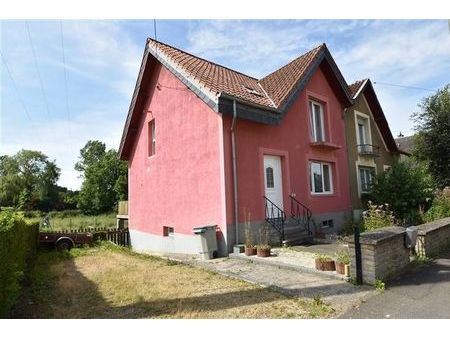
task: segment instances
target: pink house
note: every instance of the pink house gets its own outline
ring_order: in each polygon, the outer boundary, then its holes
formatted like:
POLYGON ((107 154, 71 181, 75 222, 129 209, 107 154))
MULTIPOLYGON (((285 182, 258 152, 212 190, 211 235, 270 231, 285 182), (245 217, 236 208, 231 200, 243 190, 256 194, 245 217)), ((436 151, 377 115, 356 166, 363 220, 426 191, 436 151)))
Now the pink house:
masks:
POLYGON ((272 241, 294 243, 307 240, 316 233, 337 232, 351 209, 344 117, 344 110, 353 103, 349 89, 325 44, 318 46, 262 79, 257 79, 148 38, 120 146, 120 157, 129 162, 129 227, 133 249, 140 251, 199 253, 198 243, 192 228, 204 225, 217 225, 217 236, 220 255, 227 255, 235 244, 244 242, 244 229, 247 222, 254 232, 262 225, 269 225, 272 230, 272 241))

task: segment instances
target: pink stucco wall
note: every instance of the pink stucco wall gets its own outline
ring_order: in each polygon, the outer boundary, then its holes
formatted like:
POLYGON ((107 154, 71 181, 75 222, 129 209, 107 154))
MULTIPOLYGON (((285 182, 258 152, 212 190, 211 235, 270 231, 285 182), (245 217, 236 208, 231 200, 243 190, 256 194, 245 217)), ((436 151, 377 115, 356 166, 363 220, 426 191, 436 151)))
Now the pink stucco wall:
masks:
POLYGON ((142 115, 129 162, 129 207, 130 229, 163 236, 163 226, 174 227, 175 233, 192 235, 192 227, 214 224, 225 230, 225 207, 223 201, 225 196, 223 175, 222 116, 213 111, 180 81, 164 67, 158 63, 153 70, 146 106, 142 115), (148 157, 148 122, 155 118, 156 128, 156 155, 148 157))
MULTIPOLYGON (((294 192, 298 200, 310 208, 314 214, 339 212, 351 210, 350 203, 348 180, 348 167, 343 112, 344 108, 337 98, 320 68, 319 68, 310 80, 306 87, 300 94, 278 126, 270 126, 239 119, 237 123, 236 141, 237 145, 238 177, 239 222, 245 222, 244 210, 250 211, 252 221, 264 220, 264 206, 262 197, 264 193, 263 154, 281 156, 282 165, 284 208, 288 213, 290 205, 289 194, 294 192), (327 141, 341 148, 332 150, 311 146, 308 98, 312 98, 325 102, 325 126, 327 141), (334 194, 323 196, 312 195, 310 190, 309 163, 310 159, 332 163, 334 194)), ((233 198, 230 129, 232 119, 225 116, 223 125, 224 129, 225 170, 227 217, 227 224, 233 224, 233 198)))

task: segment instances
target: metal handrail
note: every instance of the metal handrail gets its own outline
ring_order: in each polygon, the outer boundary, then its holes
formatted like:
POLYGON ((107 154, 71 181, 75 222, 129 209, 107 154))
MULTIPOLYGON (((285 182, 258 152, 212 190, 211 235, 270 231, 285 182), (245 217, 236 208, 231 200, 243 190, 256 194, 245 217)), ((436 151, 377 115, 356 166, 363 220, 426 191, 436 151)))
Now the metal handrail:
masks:
POLYGON ((268 223, 275 229, 280 233, 281 240, 284 241, 284 224, 285 226, 286 215, 284 211, 269 199, 265 196, 263 196, 265 204, 265 219, 267 223, 268 223))
POLYGON ((375 145, 369 144, 359 144, 357 145, 358 153, 360 154, 375 155, 379 155, 379 151, 380 147, 375 145))
POLYGON ((298 225, 302 225, 307 230, 310 235, 312 234, 310 227, 311 222, 312 214, 311 210, 291 195, 290 194, 291 204, 291 217, 296 220, 298 225))

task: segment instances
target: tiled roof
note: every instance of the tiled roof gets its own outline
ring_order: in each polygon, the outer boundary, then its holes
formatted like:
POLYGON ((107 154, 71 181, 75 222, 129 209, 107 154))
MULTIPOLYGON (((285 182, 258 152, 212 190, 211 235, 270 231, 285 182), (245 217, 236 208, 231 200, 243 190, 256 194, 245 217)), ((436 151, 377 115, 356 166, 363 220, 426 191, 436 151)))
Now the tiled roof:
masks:
POLYGON ((352 97, 353 97, 357 94, 361 87, 366 81, 368 79, 362 79, 364 80, 359 80, 349 85, 349 87, 352 97))
POLYGON ((404 152, 408 153, 412 153, 414 149, 415 143, 414 144, 415 136, 416 135, 411 135, 413 136, 407 136, 396 138, 395 141, 399 149, 404 152))
POLYGON ((272 108, 275 108, 271 100, 260 86, 257 79, 228 68, 206 60, 180 50, 174 47, 149 39, 149 45, 157 48, 157 52, 161 52, 168 58, 185 72, 192 79, 197 81, 215 95, 222 93, 245 100, 252 103, 272 108))
POLYGON ((318 54, 326 45, 323 44, 304 54, 277 70, 263 78, 260 83, 278 107, 282 104, 296 84, 305 73, 311 63, 318 54))
POLYGON ((177 48, 173 47, 152 39, 148 39, 149 45, 154 48, 157 52, 162 54, 186 74, 188 78, 198 82, 202 86, 208 89, 213 95, 217 96, 222 93, 242 100, 268 108, 275 109, 279 108, 293 90, 295 86, 304 75, 311 64, 322 50, 326 49, 325 43, 300 56, 294 60, 260 80, 193 55, 177 48))

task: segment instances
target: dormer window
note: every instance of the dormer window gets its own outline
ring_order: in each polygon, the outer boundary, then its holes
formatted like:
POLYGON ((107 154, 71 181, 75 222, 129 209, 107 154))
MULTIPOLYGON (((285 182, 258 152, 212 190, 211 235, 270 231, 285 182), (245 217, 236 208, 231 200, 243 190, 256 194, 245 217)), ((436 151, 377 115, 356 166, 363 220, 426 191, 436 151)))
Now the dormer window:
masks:
POLYGON ((261 97, 265 96, 264 95, 252 88, 245 86, 243 86, 246 91, 254 95, 261 97))
POLYGON ((323 110, 323 106, 321 103, 314 101, 309 101, 310 111, 311 133, 311 135, 313 142, 325 142, 324 116, 323 110))

